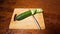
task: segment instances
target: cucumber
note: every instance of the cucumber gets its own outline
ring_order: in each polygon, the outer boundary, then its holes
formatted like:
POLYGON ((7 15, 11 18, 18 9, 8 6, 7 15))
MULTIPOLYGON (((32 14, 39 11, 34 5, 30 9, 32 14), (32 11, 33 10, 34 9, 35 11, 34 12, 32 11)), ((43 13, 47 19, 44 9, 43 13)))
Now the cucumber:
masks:
POLYGON ((31 10, 25 12, 21 14, 19 14, 18 17, 17 15, 15 19, 17 20, 21 20, 31 15, 32 15, 31 10))
POLYGON ((43 12, 41 11, 40 11, 37 9, 33 10, 29 10, 23 13, 18 15, 19 16, 16 16, 15 20, 21 20, 27 17, 35 14, 38 13, 43 12))

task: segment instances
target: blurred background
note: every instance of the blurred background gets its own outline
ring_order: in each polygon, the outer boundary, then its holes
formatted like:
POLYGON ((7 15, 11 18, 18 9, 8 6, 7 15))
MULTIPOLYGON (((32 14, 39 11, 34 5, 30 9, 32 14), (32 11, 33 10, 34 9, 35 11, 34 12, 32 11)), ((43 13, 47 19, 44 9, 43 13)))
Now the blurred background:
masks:
POLYGON ((0 34, 60 34, 60 0, 0 0, 0 34), (9 26, 10 22, 14 9, 15 8, 40 8, 44 9, 43 16, 44 14, 44 18, 46 29, 42 30, 29 30, 15 29, 9 29, 9 26))

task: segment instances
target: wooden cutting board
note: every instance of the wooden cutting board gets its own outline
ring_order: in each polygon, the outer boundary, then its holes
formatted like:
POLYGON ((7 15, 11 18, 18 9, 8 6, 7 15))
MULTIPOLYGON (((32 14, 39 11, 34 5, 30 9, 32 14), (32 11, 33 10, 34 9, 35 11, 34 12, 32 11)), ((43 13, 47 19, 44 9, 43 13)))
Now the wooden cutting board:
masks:
POLYGON ((20 21, 14 21, 14 17, 16 13, 18 15, 30 9, 31 10, 36 9, 34 8, 15 8, 13 13, 9 27, 9 29, 45 29, 45 26, 43 17, 43 13, 38 13, 34 15, 38 22, 40 27, 39 28, 33 17, 31 16, 28 17, 20 21))

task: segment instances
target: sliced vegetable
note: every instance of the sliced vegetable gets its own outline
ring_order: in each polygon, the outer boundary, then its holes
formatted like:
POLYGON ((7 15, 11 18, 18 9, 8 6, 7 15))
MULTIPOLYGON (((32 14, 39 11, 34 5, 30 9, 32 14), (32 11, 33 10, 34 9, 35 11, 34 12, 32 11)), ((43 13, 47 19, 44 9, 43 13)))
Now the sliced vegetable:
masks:
POLYGON ((18 15, 18 17, 17 15, 15 19, 17 20, 21 20, 27 17, 35 14, 38 13, 42 12, 42 10, 36 9, 34 10, 29 10, 21 14, 18 15))

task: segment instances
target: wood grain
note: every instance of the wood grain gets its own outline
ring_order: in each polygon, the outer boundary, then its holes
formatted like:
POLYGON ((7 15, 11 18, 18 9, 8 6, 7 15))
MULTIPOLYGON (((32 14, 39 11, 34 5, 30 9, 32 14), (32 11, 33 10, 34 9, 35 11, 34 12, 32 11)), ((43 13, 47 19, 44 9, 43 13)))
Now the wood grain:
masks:
POLYGON ((60 34, 60 0, 28 0, 30 1, 26 0, 0 0, 0 34, 14 34, 12 33, 16 34, 14 33, 25 34, 60 34), (43 13, 46 26, 46 29, 44 30, 10 30, 8 29, 10 22, 14 9, 15 8, 43 8, 44 9, 44 13, 43 13))

